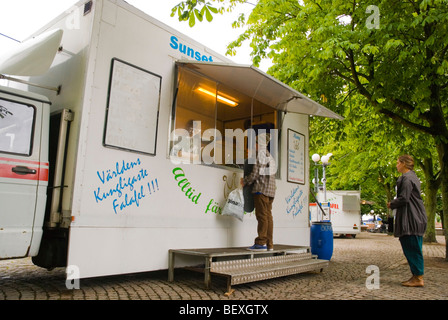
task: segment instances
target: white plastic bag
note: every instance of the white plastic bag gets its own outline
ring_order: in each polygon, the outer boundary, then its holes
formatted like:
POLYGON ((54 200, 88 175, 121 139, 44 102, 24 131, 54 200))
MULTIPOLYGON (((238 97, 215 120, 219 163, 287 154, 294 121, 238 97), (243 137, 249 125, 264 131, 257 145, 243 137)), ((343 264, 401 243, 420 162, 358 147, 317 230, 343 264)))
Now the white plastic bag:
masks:
POLYGON ((227 200, 222 212, 222 215, 226 215, 233 216, 240 220, 241 221, 243 221, 244 215, 244 199, 243 192, 242 188, 237 188, 230 193, 227 200))

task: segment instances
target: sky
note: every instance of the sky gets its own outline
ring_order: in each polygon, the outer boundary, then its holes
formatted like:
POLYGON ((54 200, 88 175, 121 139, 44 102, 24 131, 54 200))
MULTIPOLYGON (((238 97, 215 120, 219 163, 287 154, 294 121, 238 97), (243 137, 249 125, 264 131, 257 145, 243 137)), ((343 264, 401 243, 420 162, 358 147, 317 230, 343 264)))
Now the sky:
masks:
MULTIPOLYGON (((170 17, 171 9, 182 0, 127 0, 127 2, 155 18, 183 33, 213 50, 225 56, 227 44, 237 39, 244 29, 233 29, 231 25, 241 11, 249 12, 253 7, 250 5, 244 5, 238 8, 232 13, 226 13, 223 15, 215 15, 211 23, 207 22, 205 18, 203 22, 197 22, 193 28, 188 27, 188 22, 179 22, 177 17, 170 17)), ((70 11, 70 8, 79 0, 0 0, 0 33, 8 36, 19 41, 23 41, 31 34, 65 11, 70 11)), ((243 47, 238 49, 236 56, 227 56, 236 63, 247 64, 252 64, 250 56, 250 50, 247 42, 243 47)), ((19 43, 0 35, 0 52, 19 43)), ((270 61, 263 61, 260 67, 261 70, 266 71, 270 64, 270 61)))

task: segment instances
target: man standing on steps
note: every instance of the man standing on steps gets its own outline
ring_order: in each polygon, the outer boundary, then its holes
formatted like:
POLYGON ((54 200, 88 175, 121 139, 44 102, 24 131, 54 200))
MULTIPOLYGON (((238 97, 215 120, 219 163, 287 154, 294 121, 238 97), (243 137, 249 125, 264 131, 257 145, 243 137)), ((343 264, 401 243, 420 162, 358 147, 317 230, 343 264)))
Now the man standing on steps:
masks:
POLYGON ((276 173, 276 165, 274 160, 267 147, 270 141, 270 134, 262 133, 257 136, 256 142, 257 158, 251 173, 245 177, 241 179, 242 186, 251 185, 254 198, 255 213, 258 224, 257 231, 258 235, 255 240, 255 244, 247 250, 262 251, 273 250, 273 226, 272 205, 274 200, 276 187, 275 175, 276 173))

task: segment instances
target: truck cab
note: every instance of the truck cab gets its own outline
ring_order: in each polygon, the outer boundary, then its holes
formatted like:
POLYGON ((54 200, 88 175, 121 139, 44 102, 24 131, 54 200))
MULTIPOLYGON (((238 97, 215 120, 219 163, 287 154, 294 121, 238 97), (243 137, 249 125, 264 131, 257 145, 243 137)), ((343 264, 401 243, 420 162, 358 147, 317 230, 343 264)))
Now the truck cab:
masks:
POLYGON ((70 216, 63 216, 60 201, 65 187, 64 178, 64 172, 66 156, 66 147, 70 123, 73 119, 73 114, 69 109, 64 109, 54 112, 50 112, 51 103, 47 97, 32 92, 18 90, 13 88, 0 86, 0 201, 1 205, 0 214, 0 259, 7 259, 31 257, 35 265, 49 269, 66 266, 67 260, 68 236, 70 216))
POLYGON ((0 214, 0 259, 17 258, 37 255, 43 234, 43 226, 47 196, 47 191, 49 176, 48 142, 49 138, 49 118, 50 102, 46 97, 39 95, 10 88, 0 87, 0 201, 1 205, 0 214))

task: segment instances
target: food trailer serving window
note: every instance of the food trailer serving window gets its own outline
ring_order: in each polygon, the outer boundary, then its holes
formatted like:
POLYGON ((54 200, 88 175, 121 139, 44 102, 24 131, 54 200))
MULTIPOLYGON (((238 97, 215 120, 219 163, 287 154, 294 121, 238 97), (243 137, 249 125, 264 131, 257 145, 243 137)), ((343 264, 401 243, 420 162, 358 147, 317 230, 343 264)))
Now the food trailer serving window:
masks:
MULTIPOLYGON (((170 155, 172 159, 189 163, 213 163, 241 167, 241 155, 245 148, 241 148, 241 144, 247 144, 247 138, 241 139, 239 132, 251 128, 263 130, 279 129, 278 112, 288 112, 332 118, 342 120, 342 117, 272 77, 252 66, 213 62, 177 61, 176 66, 177 75, 176 82, 176 92, 173 104, 170 155), (226 133, 226 129, 233 132, 235 138, 226 133)), ((271 142, 276 142, 275 137, 271 142)))
POLYGON ((273 129, 277 129, 277 110, 266 104, 254 99, 236 88, 200 73, 193 68, 178 65, 177 72, 177 88, 173 106, 170 152, 171 158, 184 163, 197 163, 222 165, 241 168, 247 155, 246 151, 249 143, 248 133, 264 130, 268 133, 273 129), (254 131, 249 130, 252 127, 254 131))

